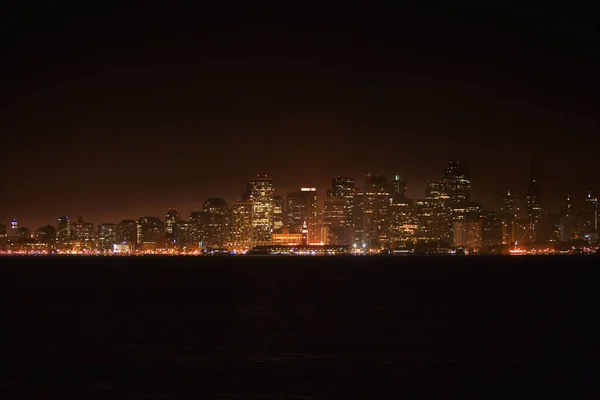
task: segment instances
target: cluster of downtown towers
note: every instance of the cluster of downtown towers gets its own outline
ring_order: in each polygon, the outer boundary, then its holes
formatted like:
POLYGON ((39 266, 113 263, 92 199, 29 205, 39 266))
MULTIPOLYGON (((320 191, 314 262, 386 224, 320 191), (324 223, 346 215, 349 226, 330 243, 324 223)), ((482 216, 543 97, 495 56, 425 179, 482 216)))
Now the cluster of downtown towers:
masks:
POLYGON ((119 223, 102 223, 97 227, 81 218, 72 222, 66 217, 59 218, 56 226, 42 226, 33 235, 27 228, 19 227, 16 220, 11 221, 10 228, 0 224, 0 236, 49 244, 67 249, 75 244, 99 250, 111 250, 115 244, 128 244, 137 249, 147 243, 164 243, 171 245, 247 250, 255 246, 277 244, 339 244, 375 248, 408 248, 420 245, 431 247, 464 247, 469 249, 504 245, 564 242, 580 239, 593 244, 598 242, 598 199, 588 192, 584 208, 575 214, 567 194, 564 206, 554 215, 543 210, 538 182, 532 162, 525 204, 521 205, 518 197, 507 191, 503 198, 500 212, 488 212, 482 205, 471 201, 471 185, 469 167, 453 160, 445 168, 443 180, 429 181, 424 199, 407 199, 406 184, 397 174, 390 181, 385 176, 368 174, 362 187, 349 176, 333 178, 331 187, 320 205, 315 188, 302 188, 283 197, 276 195, 272 177, 259 175, 250 180, 243 195, 239 200, 229 204, 223 198, 210 198, 205 201, 202 211, 192 212, 189 219, 183 219, 176 209, 169 209, 164 218, 146 216, 135 220, 124 220, 119 223))

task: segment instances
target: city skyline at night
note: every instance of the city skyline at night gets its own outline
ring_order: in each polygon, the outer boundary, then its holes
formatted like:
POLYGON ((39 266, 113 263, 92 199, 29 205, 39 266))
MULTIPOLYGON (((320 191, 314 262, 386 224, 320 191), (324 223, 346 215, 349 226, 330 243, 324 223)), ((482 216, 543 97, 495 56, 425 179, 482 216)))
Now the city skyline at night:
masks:
POLYGON ((591 49, 599 47, 597 24, 586 10, 571 8, 551 9, 522 3, 517 12, 509 6, 483 10, 460 6, 389 9, 345 6, 341 8, 194 8, 185 13, 168 12, 161 7, 123 8, 92 14, 55 4, 11 5, 0 17, 4 44, 0 120, 3 142, 0 219, 6 226, 13 217, 30 228, 55 223, 58 216, 82 216, 96 224, 149 215, 162 216, 167 208, 176 207, 183 216, 200 209, 207 198, 223 198, 231 205, 253 174, 269 174, 279 196, 306 187, 316 187, 321 206, 332 176, 351 176, 361 185, 367 173, 404 177, 410 199, 424 198, 429 181, 441 179, 440 173, 451 158, 471 167, 471 197, 492 210, 500 210, 506 190, 527 197, 530 149, 536 148, 538 180, 545 210, 559 210, 570 192, 575 209, 584 206, 586 192, 600 193, 598 160, 598 62, 591 49))
POLYGON ((259 174, 251 178, 239 191, 240 195, 233 201, 220 197, 212 197, 202 200, 202 206, 186 213, 173 204, 162 214, 130 215, 120 220, 91 221, 79 215, 76 219, 65 216, 58 217, 57 222, 31 229, 14 218, 7 224, 0 224, 0 238, 5 249, 50 247, 59 251, 116 251, 118 245, 139 251, 152 251, 156 248, 175 251, 221 249, 244 252, 262 246, 315 245, 352 246, 371 250, 393 249, 411 249, 420 246, 445 252, 452 248, 466 248, 476 251, 520 244, 533 246, 567 244, 575 240, 592 246, 597 245, 600 219, 597 196, 590 189, 575 207, 572 193, 565 194, 562 206, 558 209, 545 208, 544 195, 549 192, 539 181, 539 168, 535 151, 531 151, 526 192, 522 193, 506 188, 500 200, 502 206, 494 210, 473 198, 471 168, 460 161, 450 160, 436 179, 429 181, 420 197, 412 198, 409 184, 399 173, 392 176, 369 173, 360 178, 345 176, 331 177, 329 189, 322 191, 314 187, 304 187, 282 193, 273 177, 259 174))

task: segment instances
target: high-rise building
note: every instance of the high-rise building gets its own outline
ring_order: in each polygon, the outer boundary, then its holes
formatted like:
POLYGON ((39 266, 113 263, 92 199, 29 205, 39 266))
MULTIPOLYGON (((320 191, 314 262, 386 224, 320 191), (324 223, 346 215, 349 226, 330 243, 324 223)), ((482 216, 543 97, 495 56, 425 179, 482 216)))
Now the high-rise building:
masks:
POLYGON ((389 243, 389 215, 388 215, 391 196, 390 198, 389 186, 386 177, 381 175, 368 174, 364 192, 363 219, 364 241, 370 247, 381 247, 389 243))
POLYGON ((175 208, 169 208, 165 216, 165 233, 166 237, 170 239, 174 239, 174 226, 180 219, 180 215, 177 209, 175 208))
POLYGON ((93 223, 89 222, 85 222, 81 216, 79 216, 77 222, 71 224, 70 231, 70 236, 71 240, 83 242, 87 245, 90 246, 93 241, 94 243, 95 236, 94 227, 93 223))
POLYGON ((306 223, 308 231, 308 239, 309 243, 317 243, 321 241, 320 234, 318 215, 317 193, 316 188, 301 188, 300 191, 292 192, 288 193, 287 198, 288 225, 293 233, 301 233, 303 225, 306 223))
POLYGON ((470 172, 468 167, 458 161, 451 161, 445 168, 444 180, 447 187, 445 191, 449 198, 451 208, 459 208, 471 202, 470 193, 471 187, 470 172))
POLYGON ((210 216, 209 212, 205 211, 192 211, 190 218, 191 232, 192 242, 196 242, 200 243, 205 247, 208 240, 208 226, 210 222, 210 216))
POLYGON ((17 218, 13 218, 10 223, 10 236, 13 237, 18 237, 18 223, 16 219, 17 218))
POLYGON ((520 214, 516 198, 512 195, 509 189, 506 194, 502 198, 502 202, 500 215, 502 234, 502 245, 513 245, 517 239, 516 232, 517 224, 520 214))
POLYGON ((134 220, 123 220, 116 226, 116 238, 118 244, 125 244, 135 247, 137 243, 137 222, 134 220))
POLYGON ((573 228, 574 222, 573 217, 573 213, 571 201, 570 194, 568 194, 565 203, 561 209, 560 218, 559 228, 560 234, 560 242, 567 242, 573 239, 573 228))
POLYGON ((406 199, 403 201, 393 200, 390 206, 390 244, 392 248, 405 247, 410 243, 415 243, 417 239, 417 234, 419 225, 413 202, 406 199))
POLYGON ((7 229, 5 225, 1 224, 0 225, 0 237, 6 237, 7 235, 7 229))
POLYGON ((395 176, 391 183, 390 190, 390 194, 394 202, 402 203, 406 202, 407 198, 407 187, 405 182, 399 175, 395 175, 395 176))
POLYGON ((252 217, 253 231, 253 245, 262 245, 271 243, 272 239, 273 223, 273 207, 274 187, 272 178, 265 175, 258 175, 249 182, 247 190, 246 200, 252 201, 253 205, 253 213, 252 217))
POLYGON ((98 225, 99 248, 104 251, 111 250, 113 249, 113 245, 117 243, 117 228, 116 224, 112 223, 103 223, 98 225))
POLYGON ((543 242, 543 227, 544 213, 541 204, 541 195, 540 188, 536 171, 535 156, 534 150, 532 152, 532 157, 530 167, 530 174, 527 194, 526 219, 529 225, 529 232, 527 236, 527 241, 534 242, 543 242))
POLYGON ((597 197, 593 196, 591 191, 589 191, 586 197, 583 209, 580 213, 579 221, 580 231, 580 237, 585 240, 591 243, 596 243, 598 238, 598 201, 597 197))
POLYGON ((495 212, 484 212, 482 219, 482 244, 485 246, 500 246, 503 242, 503 222, 502 218, 500 214, 495 212))
MULTIPOLYGON (((449 246, 452 242, 452 229, 453 211, 450 205, 450 201, 449 188, 447 182, 443 181, 429 181, 426 190, 427 207, 430 208, 430 215, 429 219, 430 226, 428 230, 429 239, 433 241, 441 242, 445 243, 449 246)), ((457 202, 456 207, 462 207, 457 202)))
POLYGON ((339 176, 332 179, 332 188, 328 192, 328 197, 333 197, 344 198, 346 202, 345 211, 346 216, 345 225, 352 226, 353 222, 354 202, 354 198, 356 190, 355 187, 355 182, 353 178, 346 176, 339 176))
POLYGON ((229 238, 229 209, 227 204, 223 198, 209 198, 204 204, 204 210, 208 215, 208 223, 206 226, 206 246, 213 248, 223 248, 228 240, 229 238))
POLYGON ((481 248, 482 244, 482 221, 462 220, 455 220, 453 223, 453 243, 454 247, 463 247, 472 250, 481 248))
POLYGON ((285 208, 283 196, 277 195, 273 197, 273 231, 279 231, 284 226, 285 216, 285 208))
POLYGON ((328 197, 324 199, 323 219, 323 223, 326 228, 327 237, 324 237, 322 231, 322 240, 328 244, 349 244, 353 243, 353 234, 352 223, 348 219, 349 214, 347 209, 348 203, 346 198, 342 197, 328 197))
POLYGON ((512 195, 509 189, 506 194, 502 199, 501 212, 501 218, 506 219, 510 219, 514 220, 518 219, 520 214, 517 202, 514 196, 512 195))
POLYGON ((164 222, 158 217, 147 216, 145 217, 141 217, 137 222, 137 244, 142 244, 148 242, 153 242, 164 238, 164 222))
POLYGON ((230 235, 231 247, 235 249, 246 250, 253 247, 252 238, 253 240, 253 226, 252 222, 253 208, 253 203, 248 201, 237 201, 232 204, 231 221, 231 231, 230 235))
POLYGON ((354 233, 354 237, 353 244, 361 246, 364 245, 366 246, 365 238, 364 225, 364 211, 365 197, 364 192, 361 188, 356 188, 356 189, 353 201, 352 216, 352 226, 354 233))
POLYGON ((65 216, 66 217, 59 217, 57 221, 56 238, 57 243, 61 245, 68 243, 71 239, 71 235, 69 218, 65 216))

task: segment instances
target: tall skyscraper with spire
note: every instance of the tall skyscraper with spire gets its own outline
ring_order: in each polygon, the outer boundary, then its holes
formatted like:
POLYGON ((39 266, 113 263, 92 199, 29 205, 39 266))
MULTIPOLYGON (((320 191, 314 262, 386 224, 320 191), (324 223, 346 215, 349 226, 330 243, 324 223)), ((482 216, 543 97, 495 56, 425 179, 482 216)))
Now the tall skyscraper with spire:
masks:
POLYGON ((544 213, 541 204, 541 195, 536 166, 535 151, 532 149, 531 156, 530 171, 529 182, 527 192, 526 217, 528 227, 528 231, 526 235, 526 241, 531 242, 539 242, 543 241, 543 227, 544 213))
POLYGON ((540 188, 536 168, 535 152, 533 149, 531 155, 530 174, 527 195, 527 200, 526 217, 529 221, 537 223, 543 221, 543 210, 541 206, 541 199, 540 188))

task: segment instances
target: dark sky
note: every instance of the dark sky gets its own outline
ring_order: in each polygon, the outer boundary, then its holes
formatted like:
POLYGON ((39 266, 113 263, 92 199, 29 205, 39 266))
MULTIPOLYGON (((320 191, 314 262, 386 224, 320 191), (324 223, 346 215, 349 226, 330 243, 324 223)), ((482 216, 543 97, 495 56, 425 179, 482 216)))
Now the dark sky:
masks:
POLYGON ((229 202, 239 196, 248 178, 258 173, 272 174, 279 194, 308 185, 324 191, 333 175, 349 174, 362 181, 366 172, 404 175, 412 197, 422 197, 426 181, 441 178, 445 163, 454 158, 471 166, 474 199, 495 210, 505 189, 525 195, 530 148, 536 148, 545 207, 556 212, 567 191, 582 199, 589 188, 600 191, 598 74, 599 24, 592 9, 541 9, 530 5, 510 8, 350 9, 221 9, 167 10, 166 4, 156 9, 111 9, 78 8, 8 6, 2 16, 2 74, 0 127, 2 134, 0 221, 6 224, 13 216, 32 229, 61 215, 78 216, 96 223, 150 215, 163 216, 167 207, 178 207, 185 218, 208 197, 225 197, 229 202))

